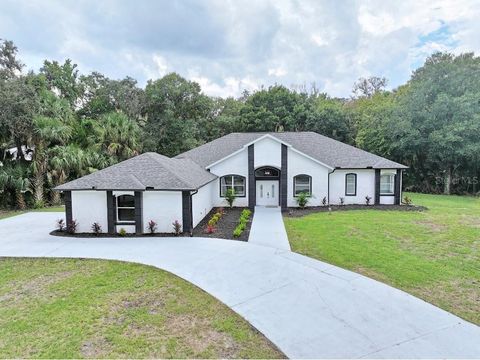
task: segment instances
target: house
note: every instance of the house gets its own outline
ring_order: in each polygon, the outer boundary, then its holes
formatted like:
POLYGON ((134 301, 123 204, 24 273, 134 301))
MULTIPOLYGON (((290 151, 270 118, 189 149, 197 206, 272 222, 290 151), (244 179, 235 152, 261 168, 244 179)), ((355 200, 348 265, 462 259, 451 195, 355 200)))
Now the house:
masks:
POLYGON ((56 191, 64 191, 67 223, 74 219, 78 222, 78 232, 90 232, 92 223, 97 222, 110 233, 118 232, 121 227, 128 232, 146 233, 146 225, 151 219, 158 224, 157 232, 173 232, 172 222, 178 220, 182 225, 184 231, 189 232, 216 206, 226 206, 225 194, 229 188, 236 192, 235 206, 249 207, 260 206, 279 206, 283 209, 297 206, 297 195, 305 191, 309 196, 308 205, 339 204, 342 198, 345 204, 365 204, 367 196, 371 198, 371 204, 400 204, 402 183, 402 170, 405 166, 313 132, 282 132, 278 133, 232 133, 171 158, 155 153, 145 153, 104 169, 57 187, 56 191))

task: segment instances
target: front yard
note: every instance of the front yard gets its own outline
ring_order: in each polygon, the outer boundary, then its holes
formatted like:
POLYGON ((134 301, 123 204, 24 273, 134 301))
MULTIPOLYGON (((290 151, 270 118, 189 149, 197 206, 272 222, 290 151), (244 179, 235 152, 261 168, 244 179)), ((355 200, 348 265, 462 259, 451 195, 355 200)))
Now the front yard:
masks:
POLYGON ((64 206, 58 206, 54 207, 48 207, 36 209, 29 209, 24 211, 18 210, 6 210, 0 209, 0 219, 2 219, 22 214, 28 212, 32 211, 33 212, 64 212, 64 206))
POLYGON ((293 251, 358 272, 406 291, 474 323, 480 324, 480 199, 471 197, 413 194, 408 194, 413 200, 414 204, 428 207, 427 211, 419 212, 399 211, 361 210, 316 213, 302 217, 285 217, 285 224, 291 245, 293 251))
POLYGON ((0 358, 272 358, 285 357, 266 338, 225 305, 193 285, 167 272, 143 265, 102 260, 30 259, 0 258, 0 358))

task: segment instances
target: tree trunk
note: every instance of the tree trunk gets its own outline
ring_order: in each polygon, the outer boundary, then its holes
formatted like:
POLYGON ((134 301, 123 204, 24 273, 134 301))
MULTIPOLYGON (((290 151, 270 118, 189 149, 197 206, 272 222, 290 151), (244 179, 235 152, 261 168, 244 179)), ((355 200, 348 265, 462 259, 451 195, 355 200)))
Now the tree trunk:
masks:
POLYGON ((34 201, 35 207, 43 207, 44 205, 44 181, 43 174, 42 174, 38 172, 35 174, 34 183, 34 201))
POLYGON ((17 206, 20 210, 24 210, 26 209, 26 205, 24 195, 21 191, 17 190, 16 193, 16 198, 17 206))
POLYGON ((52 191, 52 205, 57 206, 57 205, 61 205, 61 196, 60 192, 56 191, 52 191))
POLYGON ((452 167, 449 167, 446 172, 444 186, 444 194, 449 195, 450 195, 451 191, 452 173, 452 167))

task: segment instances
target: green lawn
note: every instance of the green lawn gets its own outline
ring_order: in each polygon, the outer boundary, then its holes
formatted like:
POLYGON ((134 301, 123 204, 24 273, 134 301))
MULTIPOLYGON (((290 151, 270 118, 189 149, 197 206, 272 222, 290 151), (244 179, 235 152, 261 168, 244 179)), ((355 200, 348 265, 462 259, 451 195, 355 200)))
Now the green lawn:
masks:
POLYGON ((64 206, 57 206, 55 207, 48 207, 37 209, 31 209, 23 211, 17 210, 1 210, 0 208, 0 219, 6 218, 18 215, 23 214, 30 211, 33 212, 63 212, 64 210, 64 206))
POLYGON ((100 260, 26 259, 0 258, 0 358, 196 358, 272 358, 285 357, 264 336, 254 329, 242 318, 216 299, 189 283, 169 273, 154 268, 136 264, 100 260))
POLYGON ((480 324, 480 199, 472 197, 414 194, 408 194, 416 205, 424 205, 430 209, 424 212, 363 210, 318 213, 299 218, 285 217, 285 223, 293 251, 352 270, 397 287, 477 324, 480 324))

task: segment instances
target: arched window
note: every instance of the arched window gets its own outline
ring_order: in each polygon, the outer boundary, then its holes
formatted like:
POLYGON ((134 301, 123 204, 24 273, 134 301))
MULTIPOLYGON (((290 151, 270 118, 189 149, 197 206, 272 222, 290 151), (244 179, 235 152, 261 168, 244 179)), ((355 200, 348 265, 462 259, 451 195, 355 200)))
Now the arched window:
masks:
POLYGON ((135 201, 133 195, 121 195, 117 197, 117 221, 130 222, 135 222, 135 201))
POLYGON ((312 180, 311 176, 304 174, 299 174, 301 175, 296 175, 294 178, 294 195, 295 197, 299 195, 300 193, 304 193, 311 197, 312 193, 312 180))
POLYGON ((220 178, 220 197, 224 197, 228 189, 233 189, 237 197, 246 197, 246 181, 245 177, 238 175, 227 175, 220 178))
POLYGON ((349 173, 345 175, 345 195, 348 196, 356 196, 357 190, 357 174, 353 173, 349 173))
POLYGON ((276 178, 275 179, 279 178, 280 173, 278 169, 271 167, 262 167, 255 170, 255 177, 258 178, 267 178, 265 179, 272 178, 276 178))

